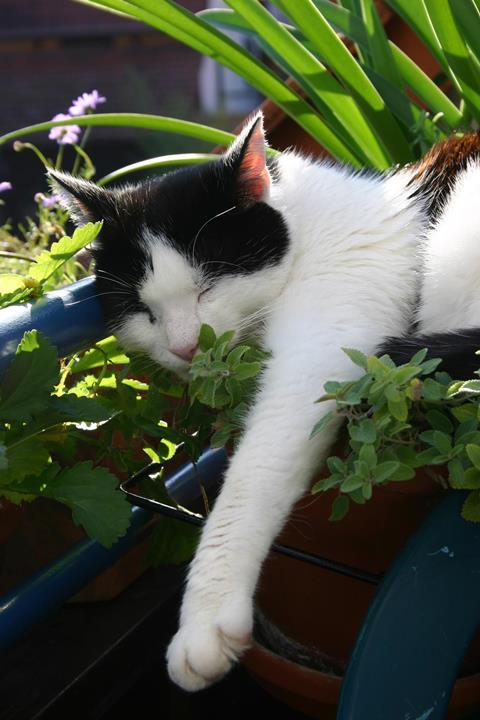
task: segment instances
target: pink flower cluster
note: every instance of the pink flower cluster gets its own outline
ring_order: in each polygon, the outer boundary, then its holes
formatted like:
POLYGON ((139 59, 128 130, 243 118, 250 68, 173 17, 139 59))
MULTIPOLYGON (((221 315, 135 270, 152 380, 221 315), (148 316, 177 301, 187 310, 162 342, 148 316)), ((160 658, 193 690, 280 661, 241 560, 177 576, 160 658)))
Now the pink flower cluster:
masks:
POLYGON ((12 189, 12 185, 10 182, 6 181, 2 181, 1 183, 0 181, 0 193, 7 191, 12 189))
MULTIPOLYGON (((96 89, 89 93, 84 93, 76 99, 72 101, 72 105, 69 109, 68 114, 60 113, 54 116, 51 120, 69 120, 74 117, 84 115, 95 110, 98 105, 105 102, 106 98, 100 95, 96 89)), ((78 143, 81 131, 81 129, 76 123, 63 126, 58 126, 51 129, 49 135, 49 139, 54 140, 61 145, 78 143)))

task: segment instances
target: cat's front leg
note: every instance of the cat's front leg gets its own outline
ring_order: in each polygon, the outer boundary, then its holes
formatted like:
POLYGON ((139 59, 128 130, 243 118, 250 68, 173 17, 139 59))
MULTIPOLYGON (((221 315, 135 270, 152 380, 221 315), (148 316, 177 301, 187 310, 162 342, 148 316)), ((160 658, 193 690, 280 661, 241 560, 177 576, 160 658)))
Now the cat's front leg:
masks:
POLYGON ((222 677, 250 644, 253 624, 253 607, 252 600, 262 564, 275 537, 281 529, 293 505, 305 489, 319 456, 331 441, 334 427, 321 440, 309 440, 314 421, 329 408, 313 404, 312 387, 318 386, 318 376, 314 379, 306 374, 302 388, 298 389, 298 378, 293 388, 291 380, 278 383, 279 379, 263 388, 247 424, 247 430, 226 474, 224 485, 206 525, 195 557, 191 565, 180 617, 180 627, 168 650, 168 665, 170 677, 183 688, 191 691, 203 688, 222 677))

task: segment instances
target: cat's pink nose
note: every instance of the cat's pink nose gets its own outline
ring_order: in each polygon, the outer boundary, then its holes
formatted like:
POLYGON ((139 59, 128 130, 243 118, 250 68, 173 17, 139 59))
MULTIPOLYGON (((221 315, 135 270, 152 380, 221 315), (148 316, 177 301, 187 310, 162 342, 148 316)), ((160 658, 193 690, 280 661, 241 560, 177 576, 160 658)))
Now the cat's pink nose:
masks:
POLYGON ((169 351, 173 354, 184 360, 188 361, 192 360, 195 353, 197 351, 198 345, 189 343, 191 344, 173 346, 169 347, 169 351))

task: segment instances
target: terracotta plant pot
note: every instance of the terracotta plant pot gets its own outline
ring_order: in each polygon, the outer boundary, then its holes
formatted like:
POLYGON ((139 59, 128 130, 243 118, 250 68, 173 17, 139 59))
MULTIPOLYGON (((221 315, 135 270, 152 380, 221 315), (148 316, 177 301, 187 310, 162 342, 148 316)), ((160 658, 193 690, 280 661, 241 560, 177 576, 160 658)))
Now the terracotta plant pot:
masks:
MULTIPOLYGON (((262 613, 287 636, 303 645, 313 647, 320 653, 327 667, 332 667, 337 674, 309 669, 276 655, 257 644, 245 655, 244 662, 247 669, 270 693, 300 712, 326 720, 335 718, 341 683, 342 675, 368 607, 376 590, 374 585, 296 560, 272 553, 265 563, 256 599, 257 604, 262 613)), ((433 507, 443 492, 439 485, 426 476, 407 483, 394 483, 376 489, 372 499, 363 506, 353 505, 346 518, 339 522, 329 522, 332 494, 306 495, 295 507, 289 521, 278 542, 355 567, 374 574, 382 574, 413 532, 433 507)), ((475 673, 480 667, 480 646, 478 641, 473 644, 452 697, 448 718, 457 720, 480 708, 480 674, 475 673)))

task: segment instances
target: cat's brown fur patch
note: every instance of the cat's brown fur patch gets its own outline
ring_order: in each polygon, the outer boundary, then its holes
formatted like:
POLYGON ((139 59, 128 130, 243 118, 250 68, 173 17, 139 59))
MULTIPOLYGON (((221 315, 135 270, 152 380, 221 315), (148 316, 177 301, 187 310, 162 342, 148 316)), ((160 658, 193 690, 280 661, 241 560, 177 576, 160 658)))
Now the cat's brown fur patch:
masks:
POLYGON ((427 210, 432 219, 436 217, 448 196, 457 174, 467 166, 469 160, 480 157, 480 132, 463 135, 454 135, 435 145, 416 163, 410 168, 415 171, 410 184, 418 186, 415 194, 420 193, 427 198, 427 210))

